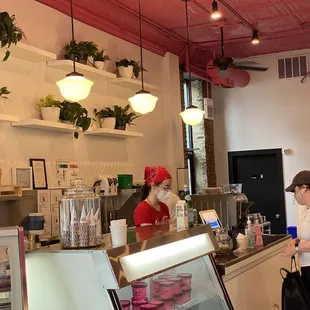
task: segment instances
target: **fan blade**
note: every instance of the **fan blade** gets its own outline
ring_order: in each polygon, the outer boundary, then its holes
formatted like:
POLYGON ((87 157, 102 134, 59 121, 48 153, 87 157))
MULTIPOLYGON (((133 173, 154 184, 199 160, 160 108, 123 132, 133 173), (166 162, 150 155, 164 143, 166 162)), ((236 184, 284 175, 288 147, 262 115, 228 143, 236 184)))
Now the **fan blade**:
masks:
POLYGON ((249 66, 254 65, 258 65, 260 64, 254 61, 237 61, 233 63, 237 66, 249 66))
POLYGON ((264 72, 268 70, 269 68, 258 67, 246 66, 242 66, 234 65, 229 67, 232 67, 230 68, 242 70, 253 71, 257 71, 264 72))

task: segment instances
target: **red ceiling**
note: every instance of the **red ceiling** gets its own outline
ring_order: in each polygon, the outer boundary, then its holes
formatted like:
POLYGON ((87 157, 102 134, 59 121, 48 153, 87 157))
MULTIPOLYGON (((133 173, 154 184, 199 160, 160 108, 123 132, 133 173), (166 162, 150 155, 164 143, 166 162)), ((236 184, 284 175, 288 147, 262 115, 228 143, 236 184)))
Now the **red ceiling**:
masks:
MULTIPOLYGON (((219 8, 225 19, 224 35, 225 39, 225 55, 238 58, 281 51, 310 48, 310 0, 218 0, 219 8), (261 41, 258 45, 252 45, 250 41, 252 33, 250 28, 259 30, 261 41)), ((144 47, 163 56, 168 51, 184 57, 184 49, 186 45, 185 12, 185 3, 180 0, 142 0, 143 29, 144 47)), ((138 0, 74 0, 75 18, 87 24, 138 45, 138 0)), ((190 34, 192 45, 191 59, 195 66, 205 68, 206 63, 215 52, 220 54, 220 32, 217 21, 211 21, 210 14, 212 0, 192 0, 188 3, 189 9, 190 34)), ((69 0, 36 0, 64 13, 69 14, 69 0)))

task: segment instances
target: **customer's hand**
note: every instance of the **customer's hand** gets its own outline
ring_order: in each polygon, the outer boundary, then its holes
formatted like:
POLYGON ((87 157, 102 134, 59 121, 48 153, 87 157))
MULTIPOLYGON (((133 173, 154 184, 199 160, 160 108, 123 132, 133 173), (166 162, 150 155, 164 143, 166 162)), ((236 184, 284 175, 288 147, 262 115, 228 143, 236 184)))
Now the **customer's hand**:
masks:
POLYGON ((293 239, 289 242, 288 247, 294 247, 299 243, 299 239, 298 238, 294 238, 296 239, 293 239))
POLYGON ((294 256, 297 252, 295 247, 295 243, 293 246, 289 246, 283 251, 282 255, 285 256, 294 256))

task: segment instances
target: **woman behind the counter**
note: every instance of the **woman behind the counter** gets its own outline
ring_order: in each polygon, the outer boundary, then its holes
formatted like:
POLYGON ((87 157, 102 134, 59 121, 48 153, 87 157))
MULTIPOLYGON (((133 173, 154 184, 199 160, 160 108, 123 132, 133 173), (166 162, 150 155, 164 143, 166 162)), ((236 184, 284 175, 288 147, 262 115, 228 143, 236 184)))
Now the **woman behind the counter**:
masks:
POLYGON ((161 225, 165 225, 169 224, 170 214, 167 205, 163 202, 168 200, 170 196, 171 186, 172 182, 172 178, 168 171, 164 167, 160 166, 155 166, 153 167, 145 167, 145 183, 142 189, 142 200, 137 206, 134 211, 134 222, 136 226, 161 225))

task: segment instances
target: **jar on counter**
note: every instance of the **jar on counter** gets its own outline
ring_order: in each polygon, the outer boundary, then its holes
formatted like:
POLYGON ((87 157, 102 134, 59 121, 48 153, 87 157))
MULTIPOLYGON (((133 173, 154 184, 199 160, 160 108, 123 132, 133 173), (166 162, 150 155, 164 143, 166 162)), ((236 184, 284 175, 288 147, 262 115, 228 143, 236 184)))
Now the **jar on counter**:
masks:
POLYGON ((159 282, 159 294, 161 299, 169 299, 173 298, 173 290, 174 284, 173 282, 165 281, 161 281, 163 282, 159 282))
POLYGON ((76 178, 73 187, 66 190, 64 195, 60 199, 59 221, 60 227, 60 243, 63 248, 83 248, 100 246, 102 241, 101 212, 100 197, 94 193, 92 187, 86 186, 81 178, 76 178))
POLYGON ((157 306, 158 310, 164 310, 164 302, 159 300, 153 300, 148 302, 150 303, 148 304, 153 304, 157 306))
POLYGON ((182 293, 182 286, 183 280, 180 278, 169 278, 169 282, 173 282, 174 286, 173 288, 173 292, 174 294, 178 294, 182 293))
POLYGON ((132 285, 133 299, 136 300, 145 300, 147 296, 147 284, 144 282, 137 282, 133 284, 132 285))
POLYGON ((130 310, 130 301, 128 300, 121 300, 120 302, 123 310, 130 310))
POLYGON ((141 310, 141 305, 147 304, 147 301, 145 300, 132 300, 132 306, 133 310, 141 310))
POLYGON ((182 291, 191 289, 191 285, 192 275, 191 273, 179 273, 177 277, 182 279, 182 291))

